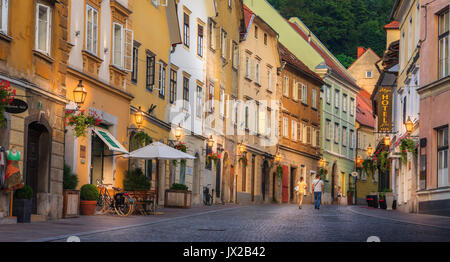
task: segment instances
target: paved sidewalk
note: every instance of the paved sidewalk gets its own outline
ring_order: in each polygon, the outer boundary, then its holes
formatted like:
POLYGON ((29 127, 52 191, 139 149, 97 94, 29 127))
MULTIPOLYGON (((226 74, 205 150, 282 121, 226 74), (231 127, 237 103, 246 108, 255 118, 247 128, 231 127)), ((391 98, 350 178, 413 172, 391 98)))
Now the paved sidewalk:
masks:
POLYGON ((394 210, 389 211, 381 209, 373 208, 365 206, 348 206, 347 209, 355 214, 361 215, 368 216, 381 219, 385 219, 393 221, 406 223, 432 227, 446 229, 450 229, 450 217, 423 214, 407 213, 402 212, 394 210))
POLYGON ((97 233, 129 228, 171 220, 179 218, 185 218, 191 216, 199 216, 206 214, 239 208, 243 207, 236 205, 216 205, 209 207, 201 206, 188 209, 178 209, 160 208, 157 212, 163 212, 163 215, 138 216, 122 217, 109 215, 93 216, 82 216, 77 218, 54 220, 43 222, 24 224, 0 225, 0 242, 18 242, 41 241, 49 241, 66 238, 73 235, 80 236, 88 234, 97 233))

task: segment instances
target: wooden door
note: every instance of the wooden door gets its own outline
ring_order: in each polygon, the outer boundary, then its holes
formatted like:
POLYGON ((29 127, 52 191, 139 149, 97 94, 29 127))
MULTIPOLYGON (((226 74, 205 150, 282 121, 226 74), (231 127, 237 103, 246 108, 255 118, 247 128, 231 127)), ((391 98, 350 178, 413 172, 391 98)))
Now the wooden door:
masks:
POLYGON ((37 201, 38 185, 39 163, 39 140, 41 132, 35 129, 30 128, 28 132, 27 158, 26 184, 33 189, 32 210, 32 214, 37 214, 37 201))
POLYGON ((282 202, 284 203, 288 203, 289 201, 289 170, 288 166, 283 166, 282 168, 283 172, 282 177, 282 202))

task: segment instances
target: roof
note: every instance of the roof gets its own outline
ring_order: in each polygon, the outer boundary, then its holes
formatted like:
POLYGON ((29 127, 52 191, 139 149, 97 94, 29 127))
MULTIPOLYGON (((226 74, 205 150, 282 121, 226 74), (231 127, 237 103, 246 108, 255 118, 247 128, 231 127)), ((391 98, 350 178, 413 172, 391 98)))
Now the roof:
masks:
MULTIPOLYGON (((352 79, 345 73, 342 70, 324 50, 317 45, 314 41, 310 41, 309 43, 322 57, 325 61, 326 65, 329 67, 340 76, 354 85, 357 86, 356 82, 352 79)), ((300 34, 307 42, 309 37, 295 24, 287 20, 290 25, 296 30, 298 34, 300 34)))
POLYGON ((400 27, 400 22, 398 21, 392 21, 392 22, 388 24, 383 27, 385 29, 399 29, 400 27))
POLYGON ((241 41, 246 39, 247 35, 250 31, 250 27, 256 18, 259 22, 266 26, 269 31, 272 31, 273 34, 278 36, 278 32, 275 30, 267 23, 260 17, 255 14, 248 6, 244 4, 243 7, 244 18, 244 22, 243 22, 245 26, 244 31, 240 33, 240 37, 241 41))
POLYGON ((279 49, 280 55, 282 60, 289 64, 293 67, 301 71, 308 76, 313 79, 320 82, 321 84, 325 84, 322 78, 316 73, 311 70, 300 60, 291 52, 283 45, 279 42, 279 49))
POLYGON ((362 89, 358 95, 357 100, 356 121, 362 125, 367 126, 365 127, 375 128, 375 119, 373 113, 372 104, 370 100, 370 95, 366 90, 362 89))
POLYGON ((347 68, 349 69, 365 54, 370 50, 373 54, 375 54, 379 61, 380 57, 375 53, 377 52, 373 51, 370 47, 366 49, 364 47, 365 51, 347 68))

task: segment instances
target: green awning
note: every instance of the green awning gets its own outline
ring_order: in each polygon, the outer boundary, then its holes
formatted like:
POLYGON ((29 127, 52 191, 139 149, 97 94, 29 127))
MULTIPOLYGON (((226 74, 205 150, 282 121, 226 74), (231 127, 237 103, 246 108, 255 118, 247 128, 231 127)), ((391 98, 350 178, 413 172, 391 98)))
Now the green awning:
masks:
POLYGON ((106 144, 109 149, 109 150, 122 153, 127 154, 129 153, 112 134, 107 131, 102 129, 94 128, 93 130, 102 141, 106 144))

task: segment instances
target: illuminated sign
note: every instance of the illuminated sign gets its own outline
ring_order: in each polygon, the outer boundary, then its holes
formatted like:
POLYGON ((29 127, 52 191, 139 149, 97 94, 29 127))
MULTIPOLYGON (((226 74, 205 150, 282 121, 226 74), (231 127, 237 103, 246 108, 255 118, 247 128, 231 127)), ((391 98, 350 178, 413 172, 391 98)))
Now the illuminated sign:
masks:
POLYGON ((379 132, 392 132, 393 127, 392 118, 392 90, 393 89, 384 87, 379 89, 378 94, 378 128, 379 132))

